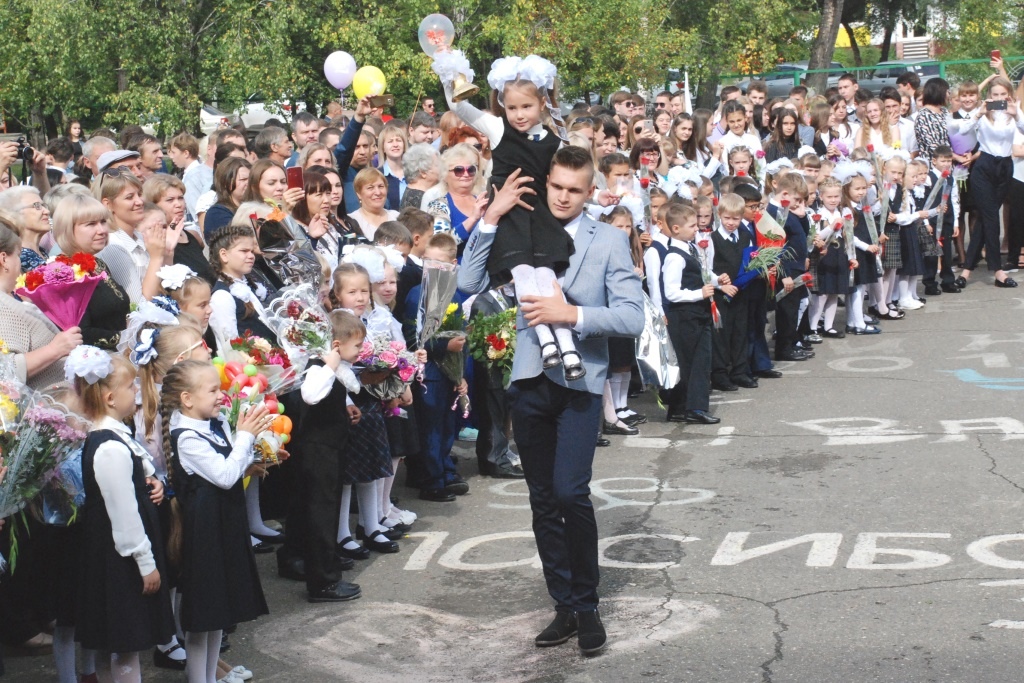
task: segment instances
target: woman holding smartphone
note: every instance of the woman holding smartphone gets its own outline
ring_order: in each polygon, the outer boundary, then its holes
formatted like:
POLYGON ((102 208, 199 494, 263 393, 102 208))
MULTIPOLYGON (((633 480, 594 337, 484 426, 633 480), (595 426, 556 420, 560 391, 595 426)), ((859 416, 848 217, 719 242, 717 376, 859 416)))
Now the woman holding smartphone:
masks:
POLYGON ((955 284, 963 289, 981 258, 981 248, 985 248, 988 270, 995 272, 995 287, 1014 288, 1018 284, 1004 272, 1000 257, 1000 212, 1008 192, 1013 173, 1013 161, 1012 156, 1014 136, 1018 132, 1024 133, 1024 115, 1014 97, 1011 82, 1001 75, 992 75, 978 87, 982 93, 988 86, 988 98, 968 118, 958 120, 950 117, 947 121, 948 131, 962 134, 972 131, 976 132, 980 154, 971 171, 971 191, 980 216, 980 228, 968 246, 964 268, 955 284))

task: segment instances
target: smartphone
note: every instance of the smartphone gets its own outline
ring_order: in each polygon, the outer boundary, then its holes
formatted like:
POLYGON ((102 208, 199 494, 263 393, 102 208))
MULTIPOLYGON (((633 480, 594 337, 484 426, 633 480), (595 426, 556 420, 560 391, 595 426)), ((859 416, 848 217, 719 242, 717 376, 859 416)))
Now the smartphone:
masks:
POLYGON ((1008 100, 994 100, 987 103, 986 107, 988 111, 1003 111, 1007 109, 1007 104, 1008 100))
POLYGON ((645 120, 643 123, 643 128, 645 132, 654 130, 654 122, 650 120, 645 120))
POLYGON ((373 96, 369 98, 370 105, 374 108, 393 107, 395 104, 395 100, 394 95, 388 94, 377 96, 373 96))
POLYGON ((287 183, 288 189, 302 189, 304 186, 303 171, 302 167, 294 166, 286 169, 287 183))
POLYGON ((995 49, 990 52, 990 58, 993 59, 1001 59, 1001 52, 999 49, 995 49))

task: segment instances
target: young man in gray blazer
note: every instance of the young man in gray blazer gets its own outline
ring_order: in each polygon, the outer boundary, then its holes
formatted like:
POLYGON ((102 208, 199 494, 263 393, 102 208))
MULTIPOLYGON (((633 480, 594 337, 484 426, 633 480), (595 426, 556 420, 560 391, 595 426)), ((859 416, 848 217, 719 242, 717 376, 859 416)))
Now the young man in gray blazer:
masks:
MULTIPOLYGON (((530 494, 534 532, 548 590, 556 605, 555 620, 534 640, 538 647, 560 645, 578 633, 578 645, 583 654, 596 654, 606 646, 606 633, 599 616, 597 587, 599 582, 597 526, 589 492, 595 446, 592 436, 600 425, 602 393, 608 366, 607 336, 639 337, 644 325, 641 283, 633 268, 627 237, 612 226, 592 220, 585 212, 585 203, 594 193, 594 165, 588 150, 566 146, 555 154, 547 181, 546 205, 574 239, 575 251, 567 271, 551 297, 524 296, 521 300, 511 386, 509 392, 514 433, 530 494), (537 336, 532 326, 543 323, 571 325, 586 372, 583 378, 568 383, 560 366, 544 371, 537 336)), ((499 219, 515 205, 526 205, 519 197, 530 191, 516 172, 494 196, 482 220, 468 240, 459 273, 459 288, 470 294, 488 289, 487 261, 499 219)))

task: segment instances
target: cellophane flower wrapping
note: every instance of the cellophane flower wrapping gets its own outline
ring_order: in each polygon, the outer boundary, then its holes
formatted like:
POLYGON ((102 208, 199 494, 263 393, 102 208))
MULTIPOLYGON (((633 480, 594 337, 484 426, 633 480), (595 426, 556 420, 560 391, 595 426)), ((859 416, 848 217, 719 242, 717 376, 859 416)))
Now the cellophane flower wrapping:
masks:
POLYGON ((319 292, 311 283, 285 287, 268 306, 267 311, 271 328, 277 333, 279 342, 292 358, 302 355, 309 357, 322 356, 329 351, 332 339, 332 329, 328 313, 319 302, 319 292))
POLYGON ((503 385, 506 389, 510 383, 516 340, 517 307, 512 307, 491 315, 474 317, 471 321, 468 330, 468 343, 472 357, 485 364, 489 371, 501 373, 503 385))
POLYGON ((251 364, 256 366, 258 372, 266 376, 269 384, 266 393, 283 394, 292 391, 299 387, 308 359, 305 354, 290 355, 286 350, 276 346, 273 342, 254 335, 247 334, 229 341, 230 349, 221 354, 226 362, 236 361, 246 365, 251 364))
POLYGON ((82 253, 77 253, 72 256, 60 255, 18 277, 15 293, 21 298, 30 300, 55 324, 63 331, 79 325, 94 291, 101 281, 107 277, 106 272, 98 272, 95 257, 82 253))
MULTIPOLYGON (((452 339, 463 338, 467 336, 465 329, 466 325, 462 307, 457 303, 451 302, 446 308, 439 330, 434 336, 440 339, 452 339)), ((455 384, 460 383, 464 377, 466 361, 469 353, 469 346, 468 341, 460 352, 446 351, 438 364, 444 375, 455 384)))
POLYGON ((369 394, 383 401, 388 401, 401 397, 405 390, 412 382, 416 374, 417 367, 415 355, 407 349, 404 341, 391 339, 389 335, 379 335, 373 338, 365 340, 359 357, 354 367, 364 373, 385 375, 381 381, 363 385, 369 394))
POLYGON ((64 441, 62 445, 67 452, 55 469, 49 482, 45 485, 32 509, 37 518, 45 524, 56 526, 66 526, 74 522, 78 510, 84 502, 85 492, 82 470, 82 451, 85 439, 90 428, 90 422, 64 405, 45 395, 40 395, 40 399, 29 418, 48 421, 64 441), (62 419, 64 426, 60 427, 62 419))

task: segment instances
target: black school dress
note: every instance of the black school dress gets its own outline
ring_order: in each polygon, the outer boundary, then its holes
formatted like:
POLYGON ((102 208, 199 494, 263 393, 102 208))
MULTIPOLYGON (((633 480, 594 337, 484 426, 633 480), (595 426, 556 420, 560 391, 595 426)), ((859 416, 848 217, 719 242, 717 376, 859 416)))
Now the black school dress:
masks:
POLYGON ((215 283, 217 278, 204 252, 203 246, 191 230, 185 229, 182 234, 186 237, 187 242, 178 244, 175 248, 173 258, 173 263, 186 265, 201 278, 209 283, 212 287, 215 283))
MULTIPOLYGON (((882 256, 882 267, 887 270, 902 268, 902 254, 900 234, 901 230, 898 224, 888 222, 888 215, 880 216, 880 220, 884 220, 884 233, 887 238, 882 256)), ((903 200, 903 188, 897 185, 896 190, 889 206, 889 214, 899 213, 903 200)))
MULTIPOLYGON (((181 580, 182 603, 180 618, 183 631, 202 632, 222 630, 234 624, 250 621, 269 613, 260 582, 250 540, 243 483, 241 478, 229 489, 222 489, 197 474, 188 475, 176 456, 173 462, 175 490, 182 508, 183 542, 181 580)), ((203 432, 186 428, 175 429, 170 432, 173 452, 177 456, 179 438, 188 431, 206 440, 217 453, 227 459, 232 450, 218 420, 212 420, 210 429, 222 442, 203 432)))
MULTIPOLYGON (((138 565, 133 557, 123 557, 116 550, 112 534, 112 526, 94 471, 94 455, 101 444, 116 440, 127 447, 127 436, 110 429, 99 429, 89 433, 84 446, 82 460, 85 501, 80 511, 84 545, 78 576, 78 606, 75 623, 77 640, 85 648, 109 652, 129 653, 143 651, 169 641, 175 630, 167 584, 162 580, 159 590, 151 595, 142 595, 143 584, 138 565)), ((167 573, 157 508, 150 499, 141 456, 132 451, 132 481, 143 527, 150 541, 157 569, 162 579, 167 573)))
POLYGON ((511 269, 518 264, 550 268, 557 273, 563 272, 568 268, 570 256, 574 253, 573 242, 561 223, 550 213, 546 198, 546 183, 551 161, 562 141, 550 131, 540 140, 530 140, 528 135, 515 130, 502 116, 503 133, 500 143, 493 149, 491 186, 492 190, 500 189, 508 177, 517 169, 521 169, 521 175, 535 179, 528 185, 537 195, 523 195, 522 199, 535 209, 531 211, 517 206, 500 219, 488 261, 488 268, 492 287, 505 284, 511 280, 511 269))
POLYGON ((848 293, 849 287, 849 262, 844 241, 842 237, 833 236, 827 244, 827 251, 819 260, 817 270, 817 293, 827 295, 844 295, 848 293))
MULTIPOLYGON (((858 266, 855 272, 855 285, 873 284, 879 281, 879 277, 876 254, 859 249, 856 250, 858 266)), ((854 230, 855 237, 866 244, 871 244, 871 239, 866 220, 862 212, 854 210, 856 218, 854 230)))
MULTIPOLYGON (((897 271, 899 276, 920 276, 924 275, 923 251, 920 239, 919 230, 920 219, 916 219, 913 223, 900 227, 900 239, 902 266, 897 271)), ((913 210, 918 211, 922 210, 926 197, 918 199, 911 195, 910 202, 913 210)))
MULTIPOLYGON (((238 335, 243 336, 247 330, 252 335, 266 339, 273 344, 277 344, 277 336, 260 318, 256 312, 247 313, 245 302, 232 295, 235 305, 238 335)), ((218 281, 212 291, 225 291, 230 294, 230 287, 222 281, 218 281)))

